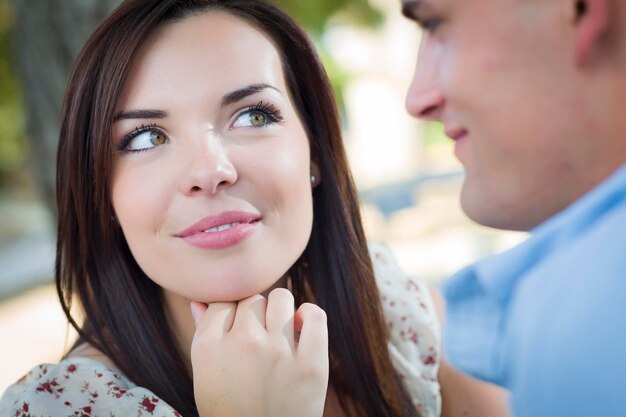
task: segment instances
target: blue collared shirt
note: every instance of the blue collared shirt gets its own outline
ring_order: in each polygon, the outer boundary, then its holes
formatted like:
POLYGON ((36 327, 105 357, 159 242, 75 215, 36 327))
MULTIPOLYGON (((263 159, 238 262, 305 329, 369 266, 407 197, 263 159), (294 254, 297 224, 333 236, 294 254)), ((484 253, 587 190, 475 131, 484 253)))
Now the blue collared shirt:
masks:
POLYGON ((533 231, 529 239, 505 253, 487 258, 461 271, 450 279, 444 287, 447 309, 444 333, 444 354, 452 365, 461 370, 508 388, 511 392, 511 407, 515 417, 611 417, 626 416, 626 164, 592 191, 533 231))

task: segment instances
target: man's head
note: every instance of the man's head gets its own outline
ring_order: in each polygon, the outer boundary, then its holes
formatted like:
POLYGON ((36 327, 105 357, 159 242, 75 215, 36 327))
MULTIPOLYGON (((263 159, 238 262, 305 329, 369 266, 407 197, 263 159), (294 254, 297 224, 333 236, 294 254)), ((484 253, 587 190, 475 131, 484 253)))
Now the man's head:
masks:
POLYGON ((462 207, 471 219, 488 226, 516 230, 529 230, 564 208, 608 176, 626 160, 626 0, 403 0, 404 14, 420 23, 425 30, 414 79, 407 96, 407 109, 416 117, 439 120, 445 125, 447 134, 455 140, 455 152, 465 167, 467 174, 461 197, 462 207))

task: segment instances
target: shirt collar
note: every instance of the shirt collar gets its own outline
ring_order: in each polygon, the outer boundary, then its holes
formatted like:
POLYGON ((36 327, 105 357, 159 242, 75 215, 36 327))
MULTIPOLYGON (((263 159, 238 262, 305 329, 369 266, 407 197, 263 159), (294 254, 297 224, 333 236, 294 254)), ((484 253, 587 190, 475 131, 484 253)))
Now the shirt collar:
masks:
POLYGON ((606 180, 561 212, 546 221, 532 231, 529 238, 519 245, 501 254, 490 256, 462 270, 448 281, 444 290, 447 297, 451 300, 465 296, 470 289, 483 292, 493 296, 502 304, 506 304, 520 277, 584 232, 599 218, 619 203, 626 201, 626 163, 606 180))

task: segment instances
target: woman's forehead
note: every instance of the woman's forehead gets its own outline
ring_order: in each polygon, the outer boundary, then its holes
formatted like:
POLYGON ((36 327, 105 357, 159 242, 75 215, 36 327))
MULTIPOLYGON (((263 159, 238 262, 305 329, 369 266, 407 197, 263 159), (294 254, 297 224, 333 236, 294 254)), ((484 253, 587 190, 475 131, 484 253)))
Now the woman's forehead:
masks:
POLYGON ((153 95, 155 87, 193 96, 199 89, 211 86, 216 94, 223 94, 228 91, 233 91, 245 85, 264 83, 271 85, 282 91, 286 90, 280 56, 274 44, 267 35, 243 19, 221 11, 210 11, 165 24, 157 30, 148 38, 134 64, 124 89, 122 100, 147 94, 153 95))

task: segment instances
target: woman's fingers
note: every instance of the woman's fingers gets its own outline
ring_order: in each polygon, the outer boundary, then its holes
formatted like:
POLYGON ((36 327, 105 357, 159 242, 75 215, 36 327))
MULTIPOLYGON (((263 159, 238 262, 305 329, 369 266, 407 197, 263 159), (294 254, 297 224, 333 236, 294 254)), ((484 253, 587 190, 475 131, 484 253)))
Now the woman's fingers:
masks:
POLYGON ((266 313, 266 326, 268 333, 285 339, 293 353, 295 349, 294 336, 294 298, 289 290, 282 288, 276 288, 268 296, 268 303, 266 313))
POLYGON ((198 326, 205 314, 208 307, 206 304, 200 302, 192 301, 191 300, 190 305, 191 313, 195 323, 196 327, 198 326))
POLYGON ((237 303, 237 309, 232 331, 247 331, 260 328, 265 330, 266 324, 266 314, 267 300, 262 296, 257 294, 246 299, 242 300, 237 303))
MULTIPOLYGON (((294 325, 295 331, 300 333, 297 350, 297 355, 302 357, 309 358, 319 356, 319 352, 327 352, 328 348, 328 341, 327 318, 326 314, 321 308, 316 305, 308 303, 304 303, 297 310, 294 317, 294 325)), ((322 356, 328 361, 327 354, 322 356)))
POLYGON ((269 294, 267 302, 260 294, 235 303, 213 303, 203 312, 204 306, 193 304, 193 310, 198 322, 191 355, 194 384, 194 395, 200 415, 216 415, 233 417, 262 416, 318 417, 322 415, 328 384, 328 341, 325 312, 313 304, 304 304, 294 314, 294 298, 286 289, 276 289, 269 294), (301 331, 300 343, 296 346, 294 339, 294 331, 301 331))
POLYGON ((223 335, 232 331, 248 331, 252 329, 265 329, 271 335, 280 335, 286 339, 290 346, 294 348, 294 333, 299 333, 299 349, 318 349, 323 346, 327 346, 328 338, 327 331, 326 314, 321 308, 313 304, 305 303, 294 313, 294 297, 287 289, 277 288, 270 293, 267 301, 262 295, 254 295, 237 303, 233 302, 216 302, 209 305, 193 301, 190 306, 196 325, 197 333, 208 333, 214 335, 223 335))
POLYGON ((203 303, 192 301, 190 306, 192 311, 192 315, 196 323, 196 332, 201 334, 205 333, 217 336, 221 336, 231 330, 234 321, 237 304, 233 302, 220 302, 212 303, 207 306, 203 303))

